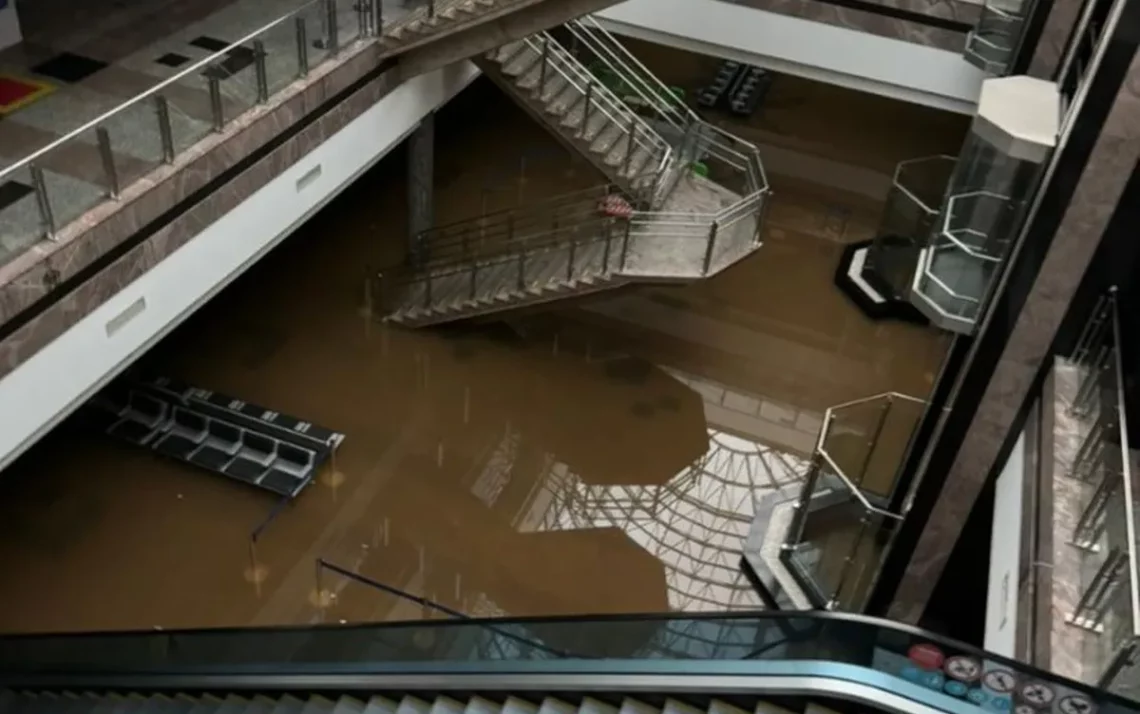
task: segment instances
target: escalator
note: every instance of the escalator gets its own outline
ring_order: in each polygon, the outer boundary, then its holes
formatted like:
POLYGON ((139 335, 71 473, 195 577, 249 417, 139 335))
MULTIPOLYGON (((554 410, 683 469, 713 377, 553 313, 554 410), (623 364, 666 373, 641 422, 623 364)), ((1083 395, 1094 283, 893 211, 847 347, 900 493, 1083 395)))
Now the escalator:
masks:
POLYGON ((817 714, 822 711, 969 714, 1015 712, 1090 714, 1136 710, 1135 703, 923 631, 863 616, 818 612, 768 612, 475 620, 464 618, 360 625, 0 636, 0 714, 153 714, 362 714, 817 714))

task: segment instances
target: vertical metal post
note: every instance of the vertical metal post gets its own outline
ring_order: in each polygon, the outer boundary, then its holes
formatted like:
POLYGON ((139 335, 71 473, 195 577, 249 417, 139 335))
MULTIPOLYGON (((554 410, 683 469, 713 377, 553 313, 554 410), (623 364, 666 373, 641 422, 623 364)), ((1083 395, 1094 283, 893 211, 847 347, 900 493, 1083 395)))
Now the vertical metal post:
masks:
POLYGON ((611 251, 612 237, 614 222, 608 218, 605 230, 605 240, 603 250, 603 256, 602 265, 603 273, 608 273, 611 251))
POLYGON ((336 0, 326 0, 325 4, 326 22, 327 42, 329 54, 336 54, 339 49, 339 29, 337 23, 338 18, 337 13, 336 0))
POLYGON ((802 541, 808 513, 808 506, 815 491, 822 465, 822 458, 817 450, 812 456, 807 476, 790 523, 785 541, 782 546, 782 550, 790 550, 794 548, 802 541))
POLYGON ((111 198, 116 199, 120 196, 120 185, 108 131, 103 127, 97 127, 96 132, 97 142, 106 179, 108 193, 111 198))
POLYGON ((46 184, 42 168, 34 164, 29 166, 41 219, 45 227, 47 238, 54 238, 57 229, 47 190, 46 184))
POLYGON ((581 124, 579 128, 579 136, 587 137, 588 124, 590 119, 591 108, 595 83, 592 76, 587 82, 583 112, 583 116, 581 124))
POLYGON ((842 604, 840 598, 852 569, 859 555, 859 549, 871 520, 871 513, 864 512, 861 518, 858 532, 856 536, 851 542, 848 554, 845 558, 833 592, 826 607, 829 610, 834 609, 842 604))
POLYGON ((631 219, 626 218, 625 221, 625 225, 622 248, 619 263, 619 272, 625 269, 629 247, 631 228, 631 219))
POLYGON ((382 36, 383 32, 383 0, 369 0, 372 4, 373 10, 372 10, 374 26, 374 32, 377 37, 382 36))
POLYGON ((265 50, 264 43, 260 40, 253 40, 253 45, 257 91, 257 100, 260 105, 268 102, 269 94, 266 61, 267 54, 265 50))
POLYGON ((477 277, 478 265, 477 261, 473 261, 471 265, 470 282, 470 299, 475 299, 477 286, 477 277))
POLYGON ((358 36, 363 37, 370 35, 371 25, 369 18, 371 4, 370 0, 356 0, 354 4, 354 8, 357 14, 358 28, 358 36))
POLYGON ((222 99, 220 88, 220 81, 215 75, 208 77, 208 86, 214 130, 218 132, 223 131, 225 122, 222 99))
POLYGON ((428 0, 428 19, 434 19, 436 13, 435 0, 428 0))
POLYGON ((549 37, 544 36, 540 68, 540 71, 537 94, 538 98, 542 100, 545 92, 548 72, 550 46, 549 37))
POLYGON ((520 292, 521 291, 525 290, 525 246, 518 254, 517 287, 520 292))
POLYGON ((304 17, 298 15, 295 19, 296 44, 298 64, 298 77, 306 77, 309 71, 307 32, 306 21, 304 17))
POLYGON ((711 225, 708 234, 708 241, 702 264, 702 275, 707 275, 710 268, 713 253, 716 242, 718 226, 715 220, 711 225))
POLYGON ((888 394, 885 402, 881 410, 874 430, 868 442, 868 449, 858 477, 851 479, 856 487, 862 488, 866 475, 866 473, 873 459, 874 449, 880 438, 885 425, 886 418, 891 407, 893 399, 893 395, 888 394))
POLYGON ((155 110, 158 122, 162 150, 164 162, 169 164, 173 162, 175 157, 175 151, 172 128, 170 117, 168 102, 165 96, 161 94, 154 95, 155 110))
POLYGON ((572 281, 575 264, 576 254, 576 236, 572 233, 570 237, 569 252, 567 268, 567 282, 572 281))
POLYGON ((628 126, 628 133, 625 156, 624 156, 622 172, 628 176, 631 167, 634 150, 637 127, 637 118, 636 114, 632 114, 628 126))

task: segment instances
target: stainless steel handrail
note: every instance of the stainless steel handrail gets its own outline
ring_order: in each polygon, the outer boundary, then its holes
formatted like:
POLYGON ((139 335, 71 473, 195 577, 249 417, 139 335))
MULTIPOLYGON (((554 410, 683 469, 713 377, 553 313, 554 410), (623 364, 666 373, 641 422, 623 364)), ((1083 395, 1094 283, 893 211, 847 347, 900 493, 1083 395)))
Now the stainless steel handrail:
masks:
POLYGON ((234 49, 253 40, 268 31, 314 6, 324 4, 325 0, 311 0, 303 5, 245 35, 222 50, 218 51, 180 71, 173 76, 121 103, 72 131, 0 171, 0 180, 17 170, 27 167, 38 159, 76 139, 85 133, 93 130, 106 121, 129 107, 158 94, 167 88, 214 63, 234 49))
POLYGON ((1110 294, 1110 315, 1113 340, 1115 345, 1114 356, 1116 373, 1115 390, 1118 435, 1120 439, 1122 492, 1124 502, 1127 548, 1129 588, 1129 601, 1133 636, 1140 636, 1140 572, 1137 555, 1137 532, 1132 478, 1131 457, 1124 387, 1123 345, 1117 296, 1117 289, 1113 287, 1110 294))

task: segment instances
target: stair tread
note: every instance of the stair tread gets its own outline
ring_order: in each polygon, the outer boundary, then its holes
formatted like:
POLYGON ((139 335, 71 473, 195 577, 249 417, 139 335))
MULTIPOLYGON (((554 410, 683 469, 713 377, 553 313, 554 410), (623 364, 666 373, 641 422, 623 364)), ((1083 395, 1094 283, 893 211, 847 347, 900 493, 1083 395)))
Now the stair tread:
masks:
POLYGON ((490 701, 481 697, 473 696, 467 703, 464 714, 499 714, 502 708, 499 704, 490 701))
POLYGON ((331 700, 319 695, 311 695, 305 701, 304 707, 303 707, 300 714, 330 714, 336 704, 331 700))
POLYGON ((364 709, 363 714, 394 714, 397 707, 396 703, 386 698, 378 696, 374 696, 368 700, 366 707, 364 709))
POLYGON ((622 703, 619 709, 619 714, 661 714, 661 710, 649 704, 635 698, 627 697, 622 700, 622 703))
POLYGON ((440 696, 433 701, 430 708, 430 714, 464 714, 465 706, 454 699, 444 696, 440 696))
POLYGON ((579 714, 617 714, 619 708, 590 697, 584 697, 579 708, 579 714))
MULTIPOLYGON (((713 699, 710 703, 706 714, 747 714, 749 713, 745 710, 717 699, 713 699)), ((698 710, 683 703, 668 699, 666 707, 667 713, 672 706, 678 714, 701 714, 698 710)))
POLYGON ((578 708, 571 704, 553 697, 545 697, 539 707, 538 714, 576 714, 578 708))
POLYGON ((396 709, 396 714, 428 714, 432 706, 422 699, 410 696, 405 696, 399 703, 396 709))
POLYGON ((528 701, 512 696, 506 700, 502 709, 502 714, 536 714, 538 710, 538 706, 528 701))

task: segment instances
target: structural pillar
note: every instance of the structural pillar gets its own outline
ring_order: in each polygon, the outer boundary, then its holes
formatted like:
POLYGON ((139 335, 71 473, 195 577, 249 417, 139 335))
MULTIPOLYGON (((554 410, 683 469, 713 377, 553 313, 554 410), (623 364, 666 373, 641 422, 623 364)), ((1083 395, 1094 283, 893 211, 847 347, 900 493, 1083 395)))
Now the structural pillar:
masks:
POLYGON ((425 259, 425 246, 421 244, 424 232, 434 225, 434 204, 433 195, 434 173, 434 114, 428 114, 408 138, 408 160, 407 183, 408 209, 408 255, 413 262, 425 259))
POLYGON ((22 42, 22 34, 15 0, 0 0, 0 49, 7 48, 22 42))
POLYGON ((1058 148, 1007 271, 954 382, 952 404, 941 416, 933 437, 921 454, 917 488, 908 514, 885 561, 871 610, 902 622, 918 623, 982 489, 994 480, 1017 439, 1029 408, 1033 387, 1047 365, 1059 328, 1140 158, 1140 107, 1135 88, 1140 85, 1140 55, 1128 29, 1140 21, 1140 6, 1126 7, 1118 27, 1107 30, 1104 42, 1125 44, 1118 54, 1108 53, 1092 67, 1091 101, 1079 101, 1071 108, 1078 113, 1058 148))

